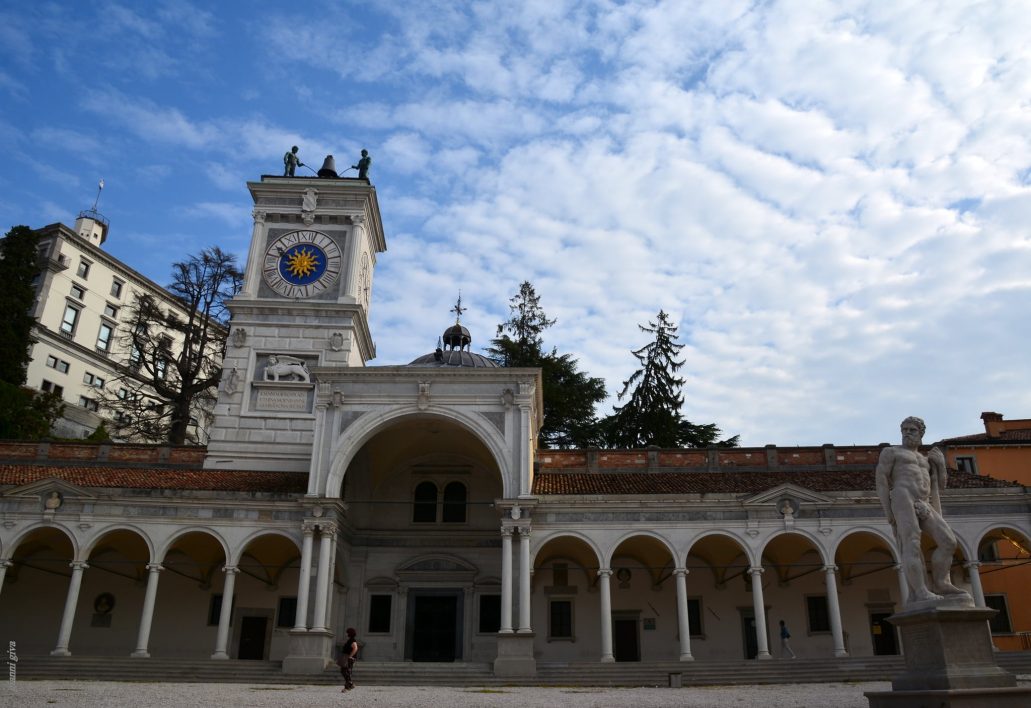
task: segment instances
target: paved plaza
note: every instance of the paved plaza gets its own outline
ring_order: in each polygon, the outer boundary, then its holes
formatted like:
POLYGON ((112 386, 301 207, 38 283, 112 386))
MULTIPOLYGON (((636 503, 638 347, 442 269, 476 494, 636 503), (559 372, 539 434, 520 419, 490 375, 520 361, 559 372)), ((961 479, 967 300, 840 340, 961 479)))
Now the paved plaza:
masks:
POLYGON ((338 687, 293 685, 141 683, 57 681, 20 681, 0 687, 0 707, 53 706, 57 708, 122 707, 246 706, 276 708, 292 706, 331 705, 468 708, 513 707, 524 708, 592 708, 613 707, 742 708, 753 706, 769 708, 868 708, 864 691, 890 689, 889 682, 838 683, 682 688, 614 688, 582 687, 549 688, 531 687, 414 687, 362 686, 343 694, 338 687))

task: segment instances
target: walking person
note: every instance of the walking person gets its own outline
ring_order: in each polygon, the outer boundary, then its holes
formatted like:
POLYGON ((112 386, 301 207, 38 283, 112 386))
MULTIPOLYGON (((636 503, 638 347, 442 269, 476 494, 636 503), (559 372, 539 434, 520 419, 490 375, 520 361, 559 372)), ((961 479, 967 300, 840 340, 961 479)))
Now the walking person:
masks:
POLYGON ((337 662, 340 667, 345 685, 341 692, 352 690, 355 686, 352 675, 353 669, 360 646, 355 636, 357 631, 353 628, 348 628, 346 631, 348 638, 344 645, 340 656, 337 662))
POLYGON ((783 619, 779 621, 780 632, 781 654, 781 658, 784 658, 788 656, 793 659, 797 658, 797 657, 790 646, 789 641, 791 635, 783 619))

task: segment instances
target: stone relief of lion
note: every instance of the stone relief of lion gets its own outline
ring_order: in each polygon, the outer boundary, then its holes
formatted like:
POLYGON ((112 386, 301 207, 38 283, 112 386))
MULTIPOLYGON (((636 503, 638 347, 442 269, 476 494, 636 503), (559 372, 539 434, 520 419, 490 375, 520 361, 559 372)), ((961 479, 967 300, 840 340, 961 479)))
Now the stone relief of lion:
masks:
POLYGON ((310 377, 304 361, 298 358, 282 355, 270 354, 264 369, 264 380, 277 382, 284 381, 293 381, 306 383, 310 382, 310 377))

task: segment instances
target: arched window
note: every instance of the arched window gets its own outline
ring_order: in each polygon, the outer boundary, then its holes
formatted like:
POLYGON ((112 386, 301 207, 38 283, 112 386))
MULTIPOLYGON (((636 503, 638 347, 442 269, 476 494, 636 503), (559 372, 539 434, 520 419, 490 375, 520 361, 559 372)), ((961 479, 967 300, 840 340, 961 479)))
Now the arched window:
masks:
POLYGON ((437 492, 437 487, 433 482, 425 481, 417 485, 415 489, 413 501, 413 514, 412 521, 418 523, 436 523, 437 492))
POLYGON ((451 482, 445 486, 443 497, 443 509, 442 520, 445 522, 453 522, 462 523, 466 521, 466 509, 467 493, 465 485, 460 482, 451 482))

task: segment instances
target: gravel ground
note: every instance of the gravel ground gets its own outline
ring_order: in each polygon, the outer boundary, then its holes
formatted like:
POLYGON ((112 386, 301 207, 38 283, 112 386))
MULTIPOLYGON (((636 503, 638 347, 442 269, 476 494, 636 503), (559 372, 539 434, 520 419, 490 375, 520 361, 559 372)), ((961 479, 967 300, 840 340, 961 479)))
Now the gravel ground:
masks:
POLYGON ((890 682, 844 683, 710 687, 676 689, 664 688, 611 689, 578 687, 558 688, 521 687, 475 688, 360 686, 344 695, 338 687, 294 685, 200 684, 48 681, 20 681, 0 686, 0 706, 47 706, 83 708, 98 706, 136 707, 247 706, 275 708, 334 704, 362 706, 395 707, 487 708, 492 707, 547 708, 627 707, 640 708, 746 708, 752 706, 767 708, 869 708, 863 691, 890 690, 890 682))

